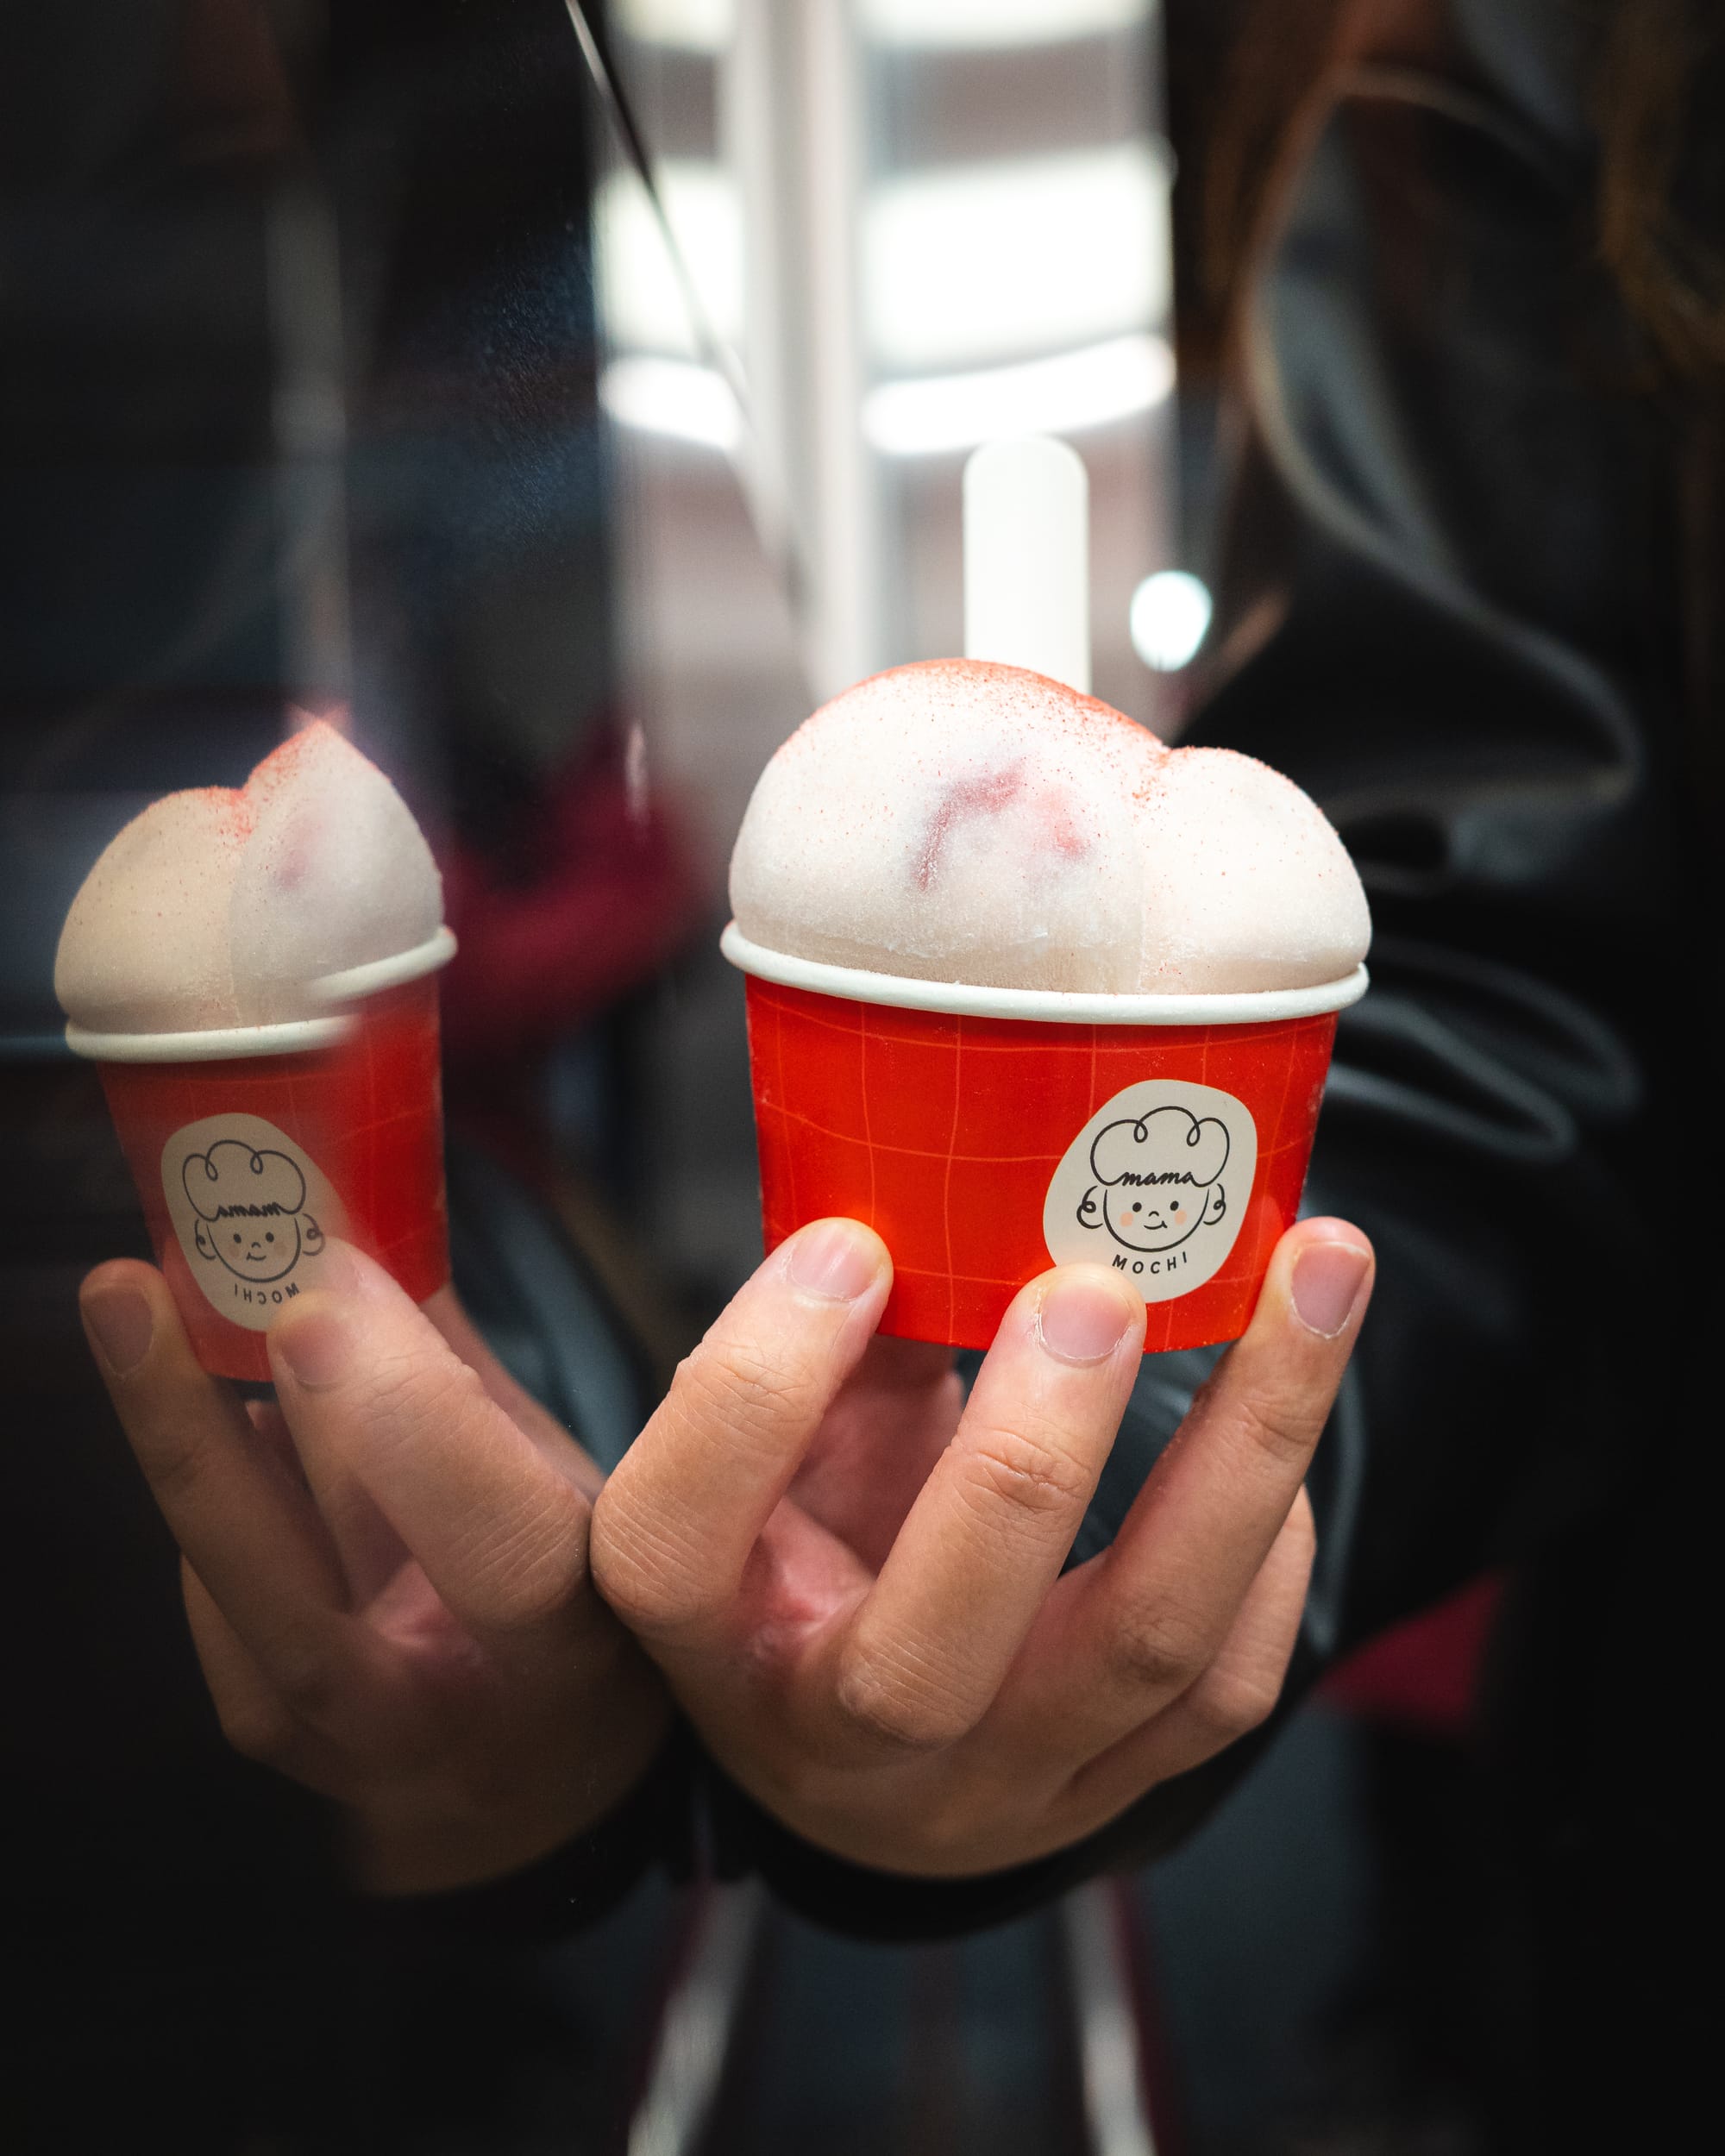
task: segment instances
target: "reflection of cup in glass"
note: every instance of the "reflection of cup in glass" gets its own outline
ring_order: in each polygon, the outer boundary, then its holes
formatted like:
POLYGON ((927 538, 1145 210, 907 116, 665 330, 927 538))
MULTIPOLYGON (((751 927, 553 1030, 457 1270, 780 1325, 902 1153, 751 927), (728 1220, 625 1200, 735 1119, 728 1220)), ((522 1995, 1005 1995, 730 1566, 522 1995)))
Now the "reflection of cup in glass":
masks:
POLYGON ((110 1110, 141 1200, 154 1247, 203 1367, 222 1376, 257 1380, 270 1376, 264 1333, 285 1306, 316 1284, 329 1238, 349 1241, 375 1258, 420 1302, 448 1279, 436 971, 454 952, 454 938, 443 929, 425 947, 322 983, 330 1015, 268 1025, 172 1035, 94 1035, 70 1026, 68 1044, 98 1064, 110 1110))
POLYGON ((1053 1263, 1107 1264, 1143 1293, 1148 1352, 1236 1338, 1248 1322, 1276 1243, 1298 1211, 1339 1011, 1364 991, 1364 968, 1336 983, 1298 989, 1205 996, 1110 996, 955 987, 801 961, 753 945, 732 924, 723 948, 744 972, 766 1243, 770 1249, 810 1219, 842 1213, 873 1225, 893 1252, 895 1276, 882 1331, 964 1347, 987 1347, 1014 1294, 1053 1263))
POLYGON ((97 1062, 164 1270, 204 1367, 232 1377, 267 1377, 264 1332, 285 1306, 317 1282, 332 1237, 364 1247, 421 1300, 447 1279, 436 974, 455 947, 442 921, 441 879, 417 822, 388 780, 329 724, 312 722, 293 734, 237 789, 208 788, 163 796, 122 829, 91 868, 70 909, 56 956, 55 984, 73 1051, 97 1062))

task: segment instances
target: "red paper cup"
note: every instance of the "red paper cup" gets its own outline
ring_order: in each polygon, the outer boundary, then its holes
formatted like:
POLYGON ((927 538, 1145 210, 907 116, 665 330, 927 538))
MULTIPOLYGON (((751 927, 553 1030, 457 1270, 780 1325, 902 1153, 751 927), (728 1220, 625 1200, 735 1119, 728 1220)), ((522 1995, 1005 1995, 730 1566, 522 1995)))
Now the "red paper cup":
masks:
POLYGON ((430 946, 322 984, 339 1009, 329 1017, 206 1034, 97 1036, 68 1027, 68 1044, 97 1062, 116 1131, 139 1191, 154 1246, 203 1368, 229 1379, 267 1380, 267 1331, 285 1307, 317 1282, 321 1259, 331 1237, 354 1244, 381 1263, 417 1302, 448 1280, 436 973, 455 948, 447 931, 430 946))
POLYGON ((835 1213, 862 1219, 882 1235, 895 1264, 882 1332, 957 1346, 987 1348, 1017 1290, 1055 1263, 1107 1263, 1144 1294, 1146 1353, 1233 1340, 1246 1328, 1276 1242, 1297 1216, 1339 1012, 1365 991, 1365 971, 1316 988, 1213 996, 1100 996, 978 988, 913 981, 802 961, 755 946, 731 926, 724 953, 747 974, 748 1022, 766 1242, 770 1250, 806 1221, 835 1213))

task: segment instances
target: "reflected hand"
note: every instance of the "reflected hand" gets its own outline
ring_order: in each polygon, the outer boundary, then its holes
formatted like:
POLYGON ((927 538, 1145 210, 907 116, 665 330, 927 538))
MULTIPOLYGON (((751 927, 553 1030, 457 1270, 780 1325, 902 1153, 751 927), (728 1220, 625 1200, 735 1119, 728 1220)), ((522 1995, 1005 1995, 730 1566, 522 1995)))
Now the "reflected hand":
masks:
POLYGON ((1141 1360, 1143 1306, 1109 1270, 1065 1267, 1022 1290, 1008 1312, 963 1413, 947 1352, 872 1338, 889 1288, 890 1260, 877 1237, 853 1222, 814 1223, 772 1255, 680 1370, 668 1397, 598 1497, 592 1535, 598 1588, 645 1644, 717 1758, 759 1802, 803 1837, 852 1860, 898 1872, 962 1876, 1027 1862, 1095 1831, 1158 1782, 1197 1764, 1263 1720, 1276 1702, 1297 1632, 1314 1544, 1303 1477, 1336 1393, 1369 1294, 1373 1261, 1363 1234, 1339 1220, 1301 1223, 1278 1245, 1252 1325, 1199 1395, 1107 1552, 1061 1576, 1141 1360))
POLYGON ((268 1338, 280 1406, 251 1408, 198 1365, 162 1276, 129 1260, 101 1266, 83 1286, 85 1323, 122 1423, 183 1553, 184 1594, 197 1649, 225 1733, 235 1746, 349 1808, 366 1883, 390 1893, 451 1888, 511 1871, 555 1847, 620 1802, 651 1761, 669 1721, 662 1685, 592 1589, 586 1564, 592 1499, 601 1479, 590 1460, 495 1362, 447 1288, 421 1310, 370 1260, 332 1244, 321 1288, 282 1317, 268 1338))

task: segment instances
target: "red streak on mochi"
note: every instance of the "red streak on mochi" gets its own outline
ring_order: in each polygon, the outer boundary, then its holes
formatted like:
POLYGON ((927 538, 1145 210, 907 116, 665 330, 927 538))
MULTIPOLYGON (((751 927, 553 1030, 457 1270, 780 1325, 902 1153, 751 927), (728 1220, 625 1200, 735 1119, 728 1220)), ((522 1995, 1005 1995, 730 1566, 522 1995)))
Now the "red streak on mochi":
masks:
POLYGON ((985 777, 955 780, 947 787, 932 815, 913 874, 917 890, 925 893, 931 888, 938 869, 941 854, 953 830, 963 823, 984 815, 998 814, 1019 795, 1023 788, 1022 764, 1018 764, 985 777))
POLYGON ((1070 798, 1066 794, 1051 791, 1043 797, 1049 841, 1055 850, 1070 858, 1076 858, 1089 851, 1089 842, 1074 822, 1070 798))

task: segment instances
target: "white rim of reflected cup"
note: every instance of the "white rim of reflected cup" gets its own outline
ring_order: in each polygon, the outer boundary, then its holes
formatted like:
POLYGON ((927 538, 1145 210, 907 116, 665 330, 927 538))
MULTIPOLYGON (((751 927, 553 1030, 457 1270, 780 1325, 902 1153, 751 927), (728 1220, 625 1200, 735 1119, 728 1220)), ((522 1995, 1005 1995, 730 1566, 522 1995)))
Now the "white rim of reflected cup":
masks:
POLYGON ((1370 978, 1364 962, 1342 979, 1304 987, 1215 993, 1109 993, 1001 987, 910 978, 800 958, 754 943, 732 920, 723 933, 719 945, 724 958, 744 973, 779 985, 844 1000, 948 1015, 1067 1024, 1160 1026, 1258 1024, 1325 1015, 1351 1006, 1366 993, 1370 978))
MULTIPOLYGON (((68 1048, 81 1058, 108 1062, 159 1063, 226 1060, 309 1052, 336 1044, 352 1031, 354 1018, 342 1008, 325 1015, 252 1026, 153 1033, 100 1033, 68 1023, 64 1031, 68 1048)), ((310 984, 309 996, 318 1004, 346 1006, 388 988, 405 984, 444 966, 455 953, 456 939, 445 925, 427 941, 404 952, 324 976, 310 984)))

